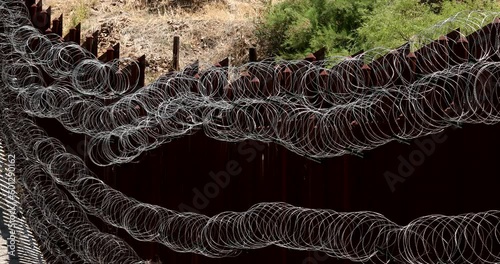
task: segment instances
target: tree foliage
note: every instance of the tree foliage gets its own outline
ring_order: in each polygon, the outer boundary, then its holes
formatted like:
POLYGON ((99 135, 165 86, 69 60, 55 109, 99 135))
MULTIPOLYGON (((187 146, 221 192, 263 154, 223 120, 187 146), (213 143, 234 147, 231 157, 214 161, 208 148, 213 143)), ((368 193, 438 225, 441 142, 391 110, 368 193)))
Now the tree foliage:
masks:
POLYGON ((258 33, 260 38, 265 40, 266 45, 271 53, 287 59, 300 58, 325 46, 330 56, 352 54, 362 49, 366 50, 378 47, 394 48, 412 39, 416 34, 445 19, 461 11, 472 10, 479 10, 500 11, 499 1, 490 0, 350 0, 286 0, 269 7, 258 27, 258 33))
POLYGON ((325 45, 330 53, 339 54, 348 54, 355 43, 357 33, 356 29, 361 26, 363 14, 370 12, 374 4, 374 0, 287 0, 276 5, 270 7, 263 19, 259 27, 260 37, 267 40, 272 52, 280 55, 285 58, 291 58, 298 57, 319 49, 325 45))
MULTIPOLYGON (((363 25, 357 29, 358 33, 360 46, 366 50, 377 47, 395 48, 402 44, 415 38, 415 35, 440 22, 460 12, 467 14, 463 11, 481 10, 494 11, 500 11, 499 3, 492 0, 464 0, 438 1, 428 2, 417 0, 378 0, 372 14, 365 16, 363 25)), ((439 36, 428 36, 434 38, 439 36)), ((447 29, 452 31, 452 28, 447 29)))

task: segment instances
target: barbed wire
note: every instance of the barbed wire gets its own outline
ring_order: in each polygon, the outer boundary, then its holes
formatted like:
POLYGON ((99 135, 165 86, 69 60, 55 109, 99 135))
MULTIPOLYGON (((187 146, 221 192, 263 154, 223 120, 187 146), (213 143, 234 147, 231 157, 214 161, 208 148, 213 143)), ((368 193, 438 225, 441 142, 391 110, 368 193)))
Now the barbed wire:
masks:
MULTIPOLYGON (((136 240, 158 242, 178 252, 190 252, 212 257, 237 256, 243 249, 256 249, 272 245, 298 250, 325 251, 329 256, 361 262, 373 259, 393 260, 399 263, 499 263, 500 256, 497 249, 500 244, 499 210, 455 216, 431 215, 418 218, 403 227, 374 212, 338 212, 326 209, 307 209, 283 203, 258 203, 245 212, 223 212, 211 217, 195 213, 184 213, 137 201, 108 186, 93 173, 78 156, 69 153, 58 139, 50 137, 34 121, 33 117, 56 118, 67 130, 89 136, 88 149, 91 160, 100 166, 128 162, 142 153, 160 146, 177 137, 189 135, 201 129, 210 137, 225 141, 255 140, 276 142, 299 154, 317 158, 331 157, 371 149, 396 139, 409 139, 439 132, 454 123, 498 123, 499 96, 495 93, 498 74, 498 43, 491 35, 499 23, 491 24, 490 32, 476 29, 496 18, 499 14, 473 12, 464 18, 457 16, 441 24, 440 29, 462 23, 475 29, 473 49, 459 49, 468 38, 445 38, 412 54, 406 46, 379 57, 380 48, 354 57, 309 63, 302 61, 269 61, 225 68, 212 67, 193 77, 184 72, 172 73, 141 89, 130 83, 127 71, 120 71, 120 62, 102 63, 78 45, 59 42, 54 37, 42 35, 29 24, 26 8, 15 0, 0 1, 0 13, 6 16, 0 23, 1 94, 0 99, 2 132, 9 149, 19 153, 21 168, 18 178, 23 187, 23 207, 35 235, 54 261, 72 261, 88 263, 144 263, 129 245, 119 238, 100 231, 87 219, 87 214, 95 216, 107 224, 123 229, 136 240)), ((423 33, 411 47, 431 40, 423 33)))
POLYGON ((250 139, 267 142, 275 142, 300 155, 316 158, 326 158, 369 150, 397 139, 409 139, 439 132, 454 123, 498 123, 498 98, 494 85, 497 81, 498 62, 492 59, 498 57, 498 44, 493 35, 498 29, 499 23, 490 24, 489 30, 476 31, 480 26, 495 20, 498 14, 473 12, 465 16, 456 16, 431 29, 433 33, 458 25, 468 25, 460 30, 464 32, 475 30, 474 43, 469 50, 464 36, 445 37, 424 46, 431 41, 427 33, 420 35, 414 41, 382 56, 384 49, 374 49, 349 58, 339 58, 311 63, 304 61, 275 61, 253 62, 240 67, 210 67, 195 77, 182 72, 172 73, 137 91, 137 82, 130 79, 132 68, 140 66, 127 58, 104 63, 96 60, 91 53, 74 43, 61 42, 50 36, 45 36, 29 25, 22 25, 12 30, 6 42, 12 43, 10 52, 4 51, 4 61, 12 61, 2 72, 2 78, 7 88, 18 93, 17 99, 27 114, 44 118, 55 118, 70 131, 91 136, 88 143, 89 157, 95 164, 102 166, 129 162, 144 152, 158 147, 178 137, 189 135, 200 129, 208 136, 219 140, 232 142, 250 139), (45 83, 47 75, 54 80, 50 85, 45 83), (411 46, 423 47, 410 53, 411 46), (472 57, 475 63, 462 63, 472 57), (134 67, 120 68, 123 63, 134 67), (110 144, 115 137, 116 145, 110 144))

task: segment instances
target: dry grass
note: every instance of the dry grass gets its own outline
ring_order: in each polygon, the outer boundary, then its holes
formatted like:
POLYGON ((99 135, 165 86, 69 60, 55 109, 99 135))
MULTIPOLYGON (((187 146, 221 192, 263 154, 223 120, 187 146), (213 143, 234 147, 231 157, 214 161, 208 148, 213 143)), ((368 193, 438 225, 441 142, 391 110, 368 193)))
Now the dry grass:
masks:
POLYGON ((44 0, 45 5, 51 5, 56 16, 62 12, 65 18, 64 33, 71 27, 82 21, 82 33, 89 33, 105 27, 111 32, 102 36, 100 47, 101 51, 117 42, 121 43, 121 57, 137 57, 145 53, 148 64, 146 71, 146 83, 150 83, 162 74, 167 72, 171 65, 173 35, 179 35, 181 40, 180 53, 180 68, 184 67, 196 60, 203 66, 210 65, 229 56, 233 65, 241 64, 247 60, 247 51, 249 47, 259 45, 255 35, 255 22, 269 2, 268 0, 224 0, 198 1, 193 8, 187 8, 164 1, 154 8, 148 8, 143 0, 44 0))

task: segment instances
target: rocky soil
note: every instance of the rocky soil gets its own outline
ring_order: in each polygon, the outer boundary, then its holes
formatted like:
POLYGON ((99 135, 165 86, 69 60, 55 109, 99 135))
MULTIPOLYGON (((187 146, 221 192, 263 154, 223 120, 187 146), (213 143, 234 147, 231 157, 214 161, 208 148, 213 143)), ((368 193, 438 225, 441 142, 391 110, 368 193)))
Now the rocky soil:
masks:
POLYGON ((255 23, 265 8, 267 0, 229 0, 195 1, 189 5, 181 3, 190 1, 156 1, 154 6, 144 4, 145 0, 126 1, 122 0, 46 0, 43 5, 52 7, 54 18, 63 12, 65 19, 65 32, 69 30, 67 21, 71 21, 71 16, 76 16, 81 12, 78 7, 81 1, 87 1, 88 11, 88 17, 82 21, 82 34, 89 34, 100 29, 99 41, 99 55, 109 47, 120 41, 120 51, 121 57, 138 57, 146 53, 147 66, 146 73, 146 83, 150 83, 172 68, 172 52, 173 36, 180 35, 180 69, 199 59, 201 69, 207 67, 227 57, 231 57, 231 65, 240 65, 248 60, 248 48, 253 46, 260 47, 255 35, 255 23))

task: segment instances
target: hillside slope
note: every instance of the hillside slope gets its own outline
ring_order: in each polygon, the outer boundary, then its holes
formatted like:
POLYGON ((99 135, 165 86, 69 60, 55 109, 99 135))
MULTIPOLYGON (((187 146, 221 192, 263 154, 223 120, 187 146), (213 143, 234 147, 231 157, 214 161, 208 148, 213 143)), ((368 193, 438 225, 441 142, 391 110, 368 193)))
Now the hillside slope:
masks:
POLYGON ((270 1, 266 0, 215 0, 189 5, 171 4, 167 1, 157 1, 155 5, 140 3, 145 0, 44 0, 44 6, 52 6, 53 19, 63 13, 64 19, 64 33, 79 22, 82 22, 82 34, 88 34, 97 30, 101 30, 99 51, 100 55, 106 48, 120 41, 121 57, 134 57, 146 54, 147 63, 146 76, 146 83, 150 83, 171 67, 173 35, 180 35, 180 67, 182 68, 198 59, 201 65, 205 67, 230 56, 234 65, 238 65, 247 60, 247 49, 252 46, 259 46, 255 37, 255 22, 270 1))

